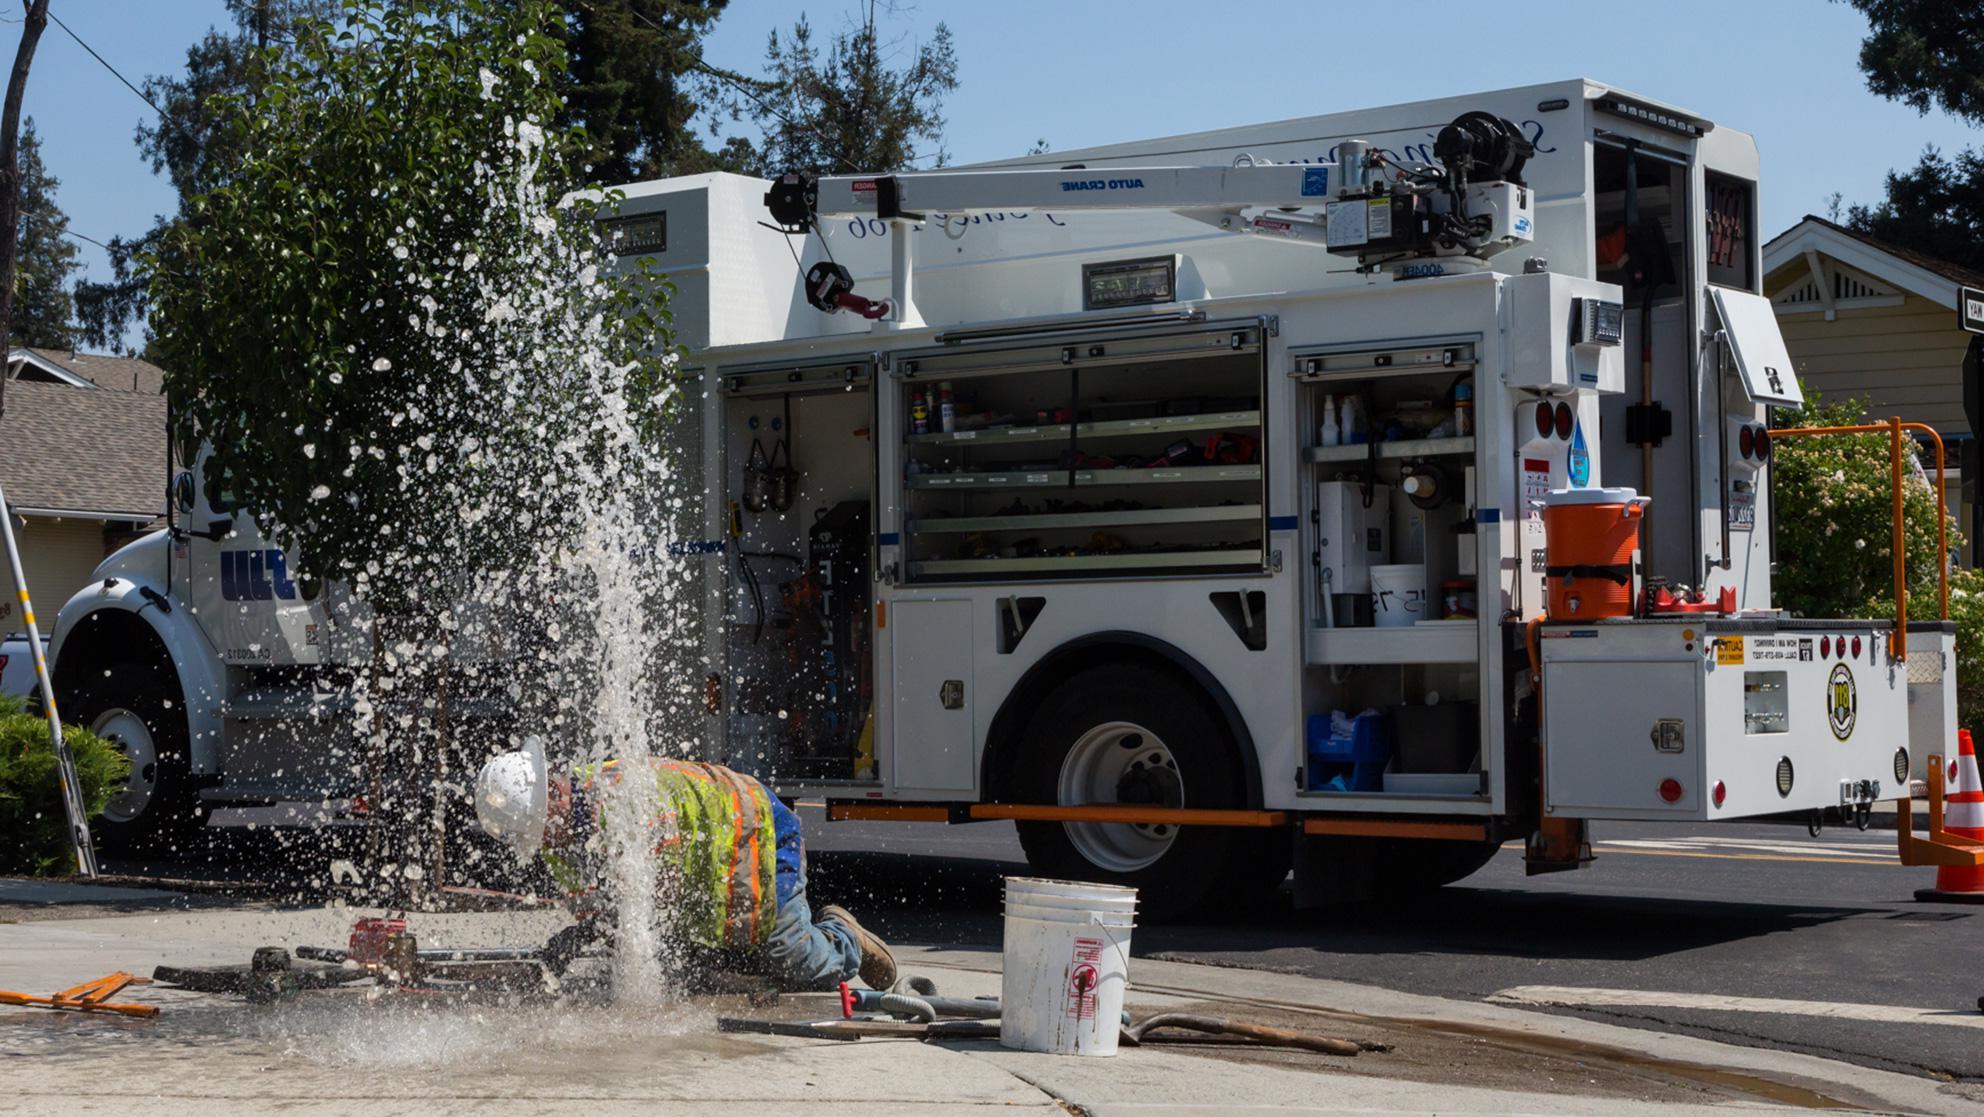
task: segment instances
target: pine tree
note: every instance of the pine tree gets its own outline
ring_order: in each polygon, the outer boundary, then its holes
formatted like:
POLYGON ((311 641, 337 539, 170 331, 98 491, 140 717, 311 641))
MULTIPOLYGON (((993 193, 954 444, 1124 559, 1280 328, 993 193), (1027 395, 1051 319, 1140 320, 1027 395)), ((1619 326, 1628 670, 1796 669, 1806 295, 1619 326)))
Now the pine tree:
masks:
POLYGON ((19 142, 21 230, 19 235, 16 296, 11 333, 15 345, 65 350, 74 342, 74 303, 68 285, 70 275, 79 268, 77 247, 66 235, 68 218, 54 198, 60 182, 46 171, 32 117, 24 121, 19 142))

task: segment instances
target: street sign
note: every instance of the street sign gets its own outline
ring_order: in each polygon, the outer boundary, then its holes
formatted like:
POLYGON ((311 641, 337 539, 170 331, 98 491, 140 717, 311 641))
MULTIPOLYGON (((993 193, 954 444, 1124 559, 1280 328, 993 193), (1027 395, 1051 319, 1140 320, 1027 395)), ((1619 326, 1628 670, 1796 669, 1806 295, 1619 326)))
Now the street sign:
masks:
POLYGON ((1958 307, 1960 328, 1970 332, 1984 334, 1984 290, 1960 286, 1958 307))

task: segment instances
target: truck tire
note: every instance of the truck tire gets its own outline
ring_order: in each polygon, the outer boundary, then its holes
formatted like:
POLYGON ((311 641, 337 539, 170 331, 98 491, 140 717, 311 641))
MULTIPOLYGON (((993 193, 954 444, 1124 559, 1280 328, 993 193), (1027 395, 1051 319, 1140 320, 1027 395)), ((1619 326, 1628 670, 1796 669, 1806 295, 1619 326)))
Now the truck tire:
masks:
MULTIPOLYGON (((1132 665, 1106 665, 1078 673, 1047 696, 1029 722, 1017 753, 1013 788, 1017 802, 1064 805, 1123 804, 1201 808, 1236 808, 1246 805, 1243 768, 1230 736, 1205 704, 1174 675, 1132 665)), ((1031 866, 1043 875, 1139 888, 1139 915, 1148 922, 1176 918, 1217 899, 1231 898, 1237 880, 1255 881, 1263 873, 1238 873, 1246 858, 1267 848, 1262 836, 1230 828, 1059 822, 1020 822, 1017 831, 1031 866)))
POLYGON ((132 759, 132 773, 124 787, 112 795, 96 825, 97 838, 110 850, 170 851, 184 845, 204 824, 206 816, 192 779, 187 718, 175 676, 165 665, 139 660, 115 662, 100 670, 92 669, 60 699, 64 720, 90 729, 132 759))

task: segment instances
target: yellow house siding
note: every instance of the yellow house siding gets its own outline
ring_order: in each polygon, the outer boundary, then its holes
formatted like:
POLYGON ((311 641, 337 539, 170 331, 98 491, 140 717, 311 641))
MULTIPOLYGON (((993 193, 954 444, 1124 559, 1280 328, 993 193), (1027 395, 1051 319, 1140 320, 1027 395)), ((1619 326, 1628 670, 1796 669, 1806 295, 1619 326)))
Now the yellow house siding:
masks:
MULTIPOLYGON (((72 595, 90 582, 93 571, 107 554, 103 522, 79 519, 53 520, 29 516, 27 528, 17 533, 24 572, 36 610, 38 624, 43 635, 49 635, 58 610, 72 595)), ((11 572, 0 574, 0 585, 4 585, 6 608, 0 612, 0 633, 12 633, 24 630, 11 572)))
POLYGON ((1910 293, 1901 306, 1842 310, 1829 322, 1821 312, 1780 314, 1778 320, 1794 365, 1807 387, 1830 399, 1864 398, 1871 417, 1899 414, 1904 420, 1928 423, 1947 436, 1969 433, 1962 407, 1961 367, 1970 336, 1956 327, 1954 311, 1910 293))

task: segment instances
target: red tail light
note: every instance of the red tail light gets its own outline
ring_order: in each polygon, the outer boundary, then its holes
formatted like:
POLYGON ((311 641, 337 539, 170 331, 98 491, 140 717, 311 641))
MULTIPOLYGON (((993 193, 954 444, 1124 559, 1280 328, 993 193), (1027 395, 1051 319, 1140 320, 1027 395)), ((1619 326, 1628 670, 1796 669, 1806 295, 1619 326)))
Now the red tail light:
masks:
POLYGON ((1772 440, 1767 428, 1758 427, 1754 436, 1755 456, 1759 462, 1767 462, 1771 456, 1772 448, 1772 440))
POLYGON ((1858 636, 1853 636, 1851 643, 1851 648, 1852 656, 1857 659, 1861 653, 1862 649, 1862 638, 1858 636))
POLYGON ((1717 780, 1712 786, 1712 801, 1715 807, 1720 808, 1724 805, 1727 793, 1726 787, 1723 781, 1717 780))
POLYGON ((1546 438, 1550 437, 1554 428, 1552 407, 1546 402, 1538 404, 1535 413, 1535 419, 1538 436, 1546 438))
POLYGON ((1671 804, 1679 801, 1683 795, 1683 786, 1677 779, 1667 778, 1661 782, 1658 788, 1658 792, 1663 801, 1671 804))
POLYGON ((1831 654, 1831 641, 1830 637, 1822 636, 1819 647, 1819 654, 1821 659, 1829 658, 1831 654))
POLYGON ((1741 458, 1749 461, 1755 454, 1755 427, 1743 426, 1739 434, 1739 445, 1741 458))
POLYGON ((1574 419, 1573 412, 1567 403, 1559 402, 1555 409, 1555 433, 1558 438, 1567 440, 1571 437, 1574 419))

